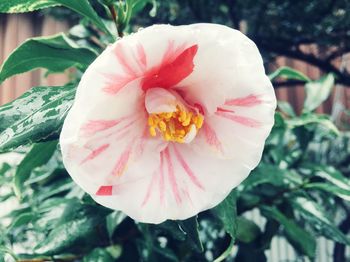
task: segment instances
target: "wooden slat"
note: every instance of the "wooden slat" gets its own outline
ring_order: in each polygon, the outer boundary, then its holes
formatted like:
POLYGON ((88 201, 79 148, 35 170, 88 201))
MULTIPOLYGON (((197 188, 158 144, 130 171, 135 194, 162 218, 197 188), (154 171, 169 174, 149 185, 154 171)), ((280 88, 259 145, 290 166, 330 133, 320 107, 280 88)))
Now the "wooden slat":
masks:
MULTIPOLYGON (((18 39, 17 44, 19 45, 23 43, 27 38, 30 38, 34 36, 33 27, 33 25, 30 14, 23 14, 18 16, 18 39)), ((17 76, 16 75, 15 97, 18 97, 33 86, 33 73, 29 72, 27 73, 21 74, 17 76)))
MULTIPOLYGON (((3 54, 5 58, 6 59, 13 50, 17 47, 18 39, 18 24, 19 16, 17 15, 11 16, 13 15, 10 15, 6 17, 6 26, 4 31, 4 35, 3 54)), ((5 81, 1 86, 1 101, 2 103, 6 103, 13 100, 15 98, 16 94, 16 78, 10 78, 5 81)))
MULTIPOLYGON (((68 24, 64 22, 59 22, 50 17, 45 17, 43 22, 42 35, 44 36, 48 36, 56 34, 60 32, 64 32, 68 30, 68 24)), ((57 85, 62 85, 68 82, 68 77, 67 73, 65 74, 54 74, 50 75, 46 78, 42 78, 41 84, 44 85, 52 86, 57 85)))

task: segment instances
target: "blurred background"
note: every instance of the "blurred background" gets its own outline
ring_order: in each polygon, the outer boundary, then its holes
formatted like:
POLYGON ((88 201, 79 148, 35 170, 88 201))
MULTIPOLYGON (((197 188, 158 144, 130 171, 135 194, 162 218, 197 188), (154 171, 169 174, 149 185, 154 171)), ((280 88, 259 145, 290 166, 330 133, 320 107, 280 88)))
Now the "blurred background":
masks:
MULTIPOLYGON (((157 12, 153 14, 154 8, 150 6, 132 18, 131 24, 133 28, 158 23, 183 24, 202 22, 221 23, 240 30, 256 42, 265 59, 267 72, 271 72, 277 68, 286 65, 298 70, 313 79, 317 79, 324 73, 333 72, 337 77, 337 88, 333 89, 331 96, 317 109, 318 113, 331 113, 338 123, 350 120, 344 109, 350 108, 350 89, 345 87, 350 86, 350 58, 348 54, 350 50, 350 13, 348 0, 317 0, 309 1, 275 0, 271 1, 263 0, 222 0, 218 1, 196 0, 164 0, 156 2, 157 12)), ((78 19, 76 15, 66 9, 55 9, 50 11, 11 15, 0 14, 0 60, 1 64, 14 49, 28 37, 51 35, 60 32, 67 32, 71 25, 75 24, 78 19)), ((46 77, 40 72, 29 73, 7 80, 0 89, 0 103, 3 104, 13 100, 30 87, 41 85, 58 85, 63 84, 67 81, 69 72, 64 75, 53 75, 46 77)), ((301 111, 305 95, 302 83, 295 81, 282 82, 275 83, 277 97, 281 100, 290 102, 297 112, 301 111)), ((96 5, 98 9, 102 8, 96 5)))
MULTIPOLYGON (((299 71, 314 80, 331 73, 335 78, 334 86, 328 98, 316 108, 316 113, 328 115, 346 137, 350 127, 350 0, 180 0, 150 0, 133 15, 130 22, 123 30, 130 33, 141 27, 159 23, 168 23, 176 25, 205 22, 225 24, 246 34, 256 43, 264 58, 267 73, 271 73, 284 65, 299 71)), ((82 39, 91 45, 96 45, 95 33, 84 34, 80 27, 74 26, 79 23, 80 17, 68 9, 59 7, 25 14, 0 14, 0 65, 4 62, 11 52, 28 38, 36 36, 47 36, 64 31, 74 39, 82 39)), ((308 137, 311 146, 298 148, 298 160, 284 160, 287 166, 280 164, 279 168, 299 171, 304 154, 311 150, 309 161, 315 161, 319 164, 336 166, 345 176, 349 175, 350 157, 349 140, 334 143, 338 150, 331 147, 336 138, 329 136, 321 146, 320 138, 308 137), (342 159, 339 152, 346 154, 342 159)), ((43 69, 19 75, 6 80, 0 87, 0 104, 5 104, 15 99, 33 86, 44 86, 62 85, 71 79, 75 69, 68 69, 63 73, 46 75, 43 69)), ((302 113, 306 96, 304 80, 276 78, 273 82, 278 100, 289 102, 298 116, 302 113)), ((297 247, 285 240, 285 235, 276 233, 271 239, 271 248, 266 248, 267 261, 311 261, 305 256, 301 254, 297 247)), ((348 247, 320 236, 317 241, 315 261, 325 262, 332 261, 343 262, 350 252, 348 247)), ((335 219, 340 230, 346 235, 350 230, 350 213, 348 203, 332 201, 325 204, 326 209, 339 205, 343 214, 335 219)), ((254 222, 263 231, 266 224, 266 218, 265 219, 257 208, 244 212, 244 217, 254 222)), ((102 18, 109 19, 108 14, 96 0, 91 2, 102 18)), ((282 155, 291 155, 294 149, 290 146, 282 155)), ((314 197, 323 205, 326 201, 321 198, 314 197)), ((268 157, 271 149, 267 148, 265 161, 268 157)), ((290 141, 286 138, 283 143, 290 145, 290 141)), ((5 213, 6 207, 2 207, 2 212, 5 213)), ((258 258, 253 261, 265 261, 258 258)), ((86 25, 84 19, 80 24, 86 25)), ((330 210, 330 215, 336 217, 330 210)), ((267 192, 274 191, 268 188, 267 192)), ((348 180, 345 184, 350 185, 348 180)), ((263 197, 269 198, 268 194, 263 197)))

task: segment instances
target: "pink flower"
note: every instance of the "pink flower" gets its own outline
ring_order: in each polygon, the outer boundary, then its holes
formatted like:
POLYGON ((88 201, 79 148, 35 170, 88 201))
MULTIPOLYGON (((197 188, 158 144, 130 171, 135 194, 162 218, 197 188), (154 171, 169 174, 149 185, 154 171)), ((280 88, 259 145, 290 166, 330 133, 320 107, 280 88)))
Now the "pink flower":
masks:
POLYGON ((83 76, 78 88, 75 102, 65 121, 60 139, 64 163, 72 178, 99 203, 112 209, 121 210, 134 219, 142 222, 159 223, 167 219, 186 219, 221 202, 233 188, 240 184, 260 161, 265 141, 273 125, 276 102, 272 86, 264 71, 263 62, 256 45, 240 32, 221 25, 209 24, 196 24, 184 26, 155 25, 123 38, 107 48, 88 69, 83 76))

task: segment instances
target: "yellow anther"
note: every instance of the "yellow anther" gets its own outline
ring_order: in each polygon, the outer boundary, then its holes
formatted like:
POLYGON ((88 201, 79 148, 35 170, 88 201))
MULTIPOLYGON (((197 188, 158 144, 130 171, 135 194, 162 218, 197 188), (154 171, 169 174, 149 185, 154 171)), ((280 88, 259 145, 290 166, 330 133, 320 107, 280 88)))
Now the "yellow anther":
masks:
POLYGON ((179 120, 180 122, 184 122, 186 119, 187 118, 186 113, 185 111, 180 111, 180 115, 179 120))
POLYGON ((152 137, 156 137, 159 132, 165 141, 171 141, 181 143, 185 143, 185 138, 187 134, 191 131, 191 126, 194 125, 197 131, 202 127, 203 123, 203 116, 197 112, 187 111, 184 107, 177 106, 176 111, 172 112, 167 112, 154 114, 150 114, 148 120, 149 132, 152 137))
POLYGON ((171 139, 171 135, 168 133, 164 133, 164 138, 166 141, 170 141, 171 139))
POLYGON ((162 132, 166 131, 166 125, 164 121, 160 121, 158 124, 159 127, 161 131, 164 131, 162 132))
POLYGON ((201 128, 203 124, 204 120, 203 116, 201 115, 197 115, 196 117, 196 121, 194 123, 197 129, 197 130, 201 128))
POLYGON ((154 126, 151 126, 149 129, 150 135, 153 137, 157 136, 156 135, 156 130, 154 126))
POLYGON ((189 126, 190 122, 191 124, 191 120, 193 113, 191 112, 190 111, 185 120, 185 121, 182 122, 182 125, 185 126, 189 126))

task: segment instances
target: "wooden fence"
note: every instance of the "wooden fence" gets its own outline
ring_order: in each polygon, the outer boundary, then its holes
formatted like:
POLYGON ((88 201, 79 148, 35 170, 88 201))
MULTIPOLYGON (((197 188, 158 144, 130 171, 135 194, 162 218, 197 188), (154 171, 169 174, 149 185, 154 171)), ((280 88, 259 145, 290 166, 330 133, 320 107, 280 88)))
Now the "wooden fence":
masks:
MULTIPOLYGON (((0 64, 2 64, 6 57, 21 43, 29 37, 45 35, 51 35, 68 29, 68 25, 63 22, 58 22, 48 17, 39 17, 36 15, 27 14, 13 15, 0 15, 0 64)), ((11 101, 33 86, 44 85, 58 85, 63 84, 67 81, 67 76, 62 74, 51 75, 44 79, 42 70, 32 73, 28 73, 17 76, 7 80, 0 86, 0 105, 11 101)), ((289 244, 283 239, 279 237, 275 237, 272 242, 271 249, 267 252, 268 260, 272 262, 283 261, 290 261, 295 260, 297 256, 289 244)), ((350 108, 350 88, 346 89, 341 86, 337 86, 332 95, 324 104, 316 110, 320 113, 332 113, 335 103, 340 104, 340 112, 345 108, 350 108)), ((278 99, 290 102, 296 110, 300 112, 304 99, 305 93, 301 85, 297 87, 279 88, 276 92, 278 99)), ((313 79, 319 78, 321 72, 316 68, 301 62, 282 57, 277 59, 276 63, 270 66, 271 71, 281 66, 286 65, 299 70, 313 79)), ((318 244, 317 261, 324 262, 331 261, 331 253, 334 244, 330 241, 323 239, 319 239, 318 244)), ((265 223, 257 210, 249 212, 247 216, 261 226, 265 223)), ((307 46, 306 49, 311 52, 317 51, 315 47, 307 46)), ((6 203, 0 209, 3 213, 6 208, 6 203)), ((13 203, 8 203, 8 207, 13 207, 13 203)), ((350 56, 349 63, 344 62, 350 66, 350 56)))
MULTIPOLYGON (((47 35, 51 35, 63 31, 67 31, 68 25, 64 22, 56 22, 53 18, 30 14, 8 15, 0 14, 0 65, 4 61, 7 56, 20 44, 29 37, 47 35)), ((42 85, 59 85, 65 83, 67 76, 61 74, 51 75, 45 79, 43 76, 43 71, 39 70, 33 73, 26 73, 7 80, 0 86, 0 105, 13 100, 26 90, 33 86, 42 85)), ((304 99, 304 90, 302 86, 280 88, 276 91, 278 99, 290 102, 297 111, 300 112, 304 99)), ((271 65, 271 70, 275 69, 279 66, 286 65, 292 67, 301 71, 313 79, 317 79, 322 73, 316 68, 299 61, 288 59, 289 58, 279 57, 275 64, 271 65)), ((338 95, 332 95, 322 106, 317 109, 319 113, 331 113, 335 97, 344 108, 350 108, 350 89, 338 87, 338 95)), ((318 52, 316 47, 312 46, 305 46, 305 49, 310 52, 318 52)), ((340 60, 336 63, 340 64, 340 60)), ((348 64, 350 65, 350 58, 348 64)))

